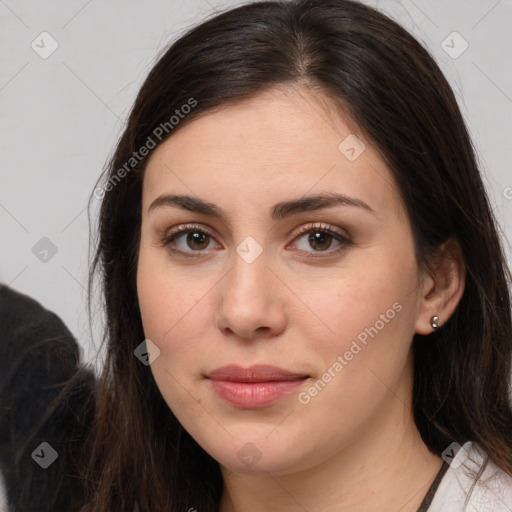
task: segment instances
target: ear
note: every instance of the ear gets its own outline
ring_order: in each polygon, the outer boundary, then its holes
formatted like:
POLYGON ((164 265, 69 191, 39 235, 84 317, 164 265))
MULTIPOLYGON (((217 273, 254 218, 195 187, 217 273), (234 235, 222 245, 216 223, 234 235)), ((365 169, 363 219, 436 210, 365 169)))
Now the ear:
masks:
POLYGON ((463 294, 465 283, 466 271, 459 243, 456 239, 452 238, 440 246, 434 260, 434 267, 431 274, 424 275, 421 285, 422 292, 420 298, 421 303, 415 326, 415 332, 422 335, 427 335, 434 331, 431 322, 432 317, 437 316, 439 319, 438 323, 439 327, 446 323, 456 308, 463 294))

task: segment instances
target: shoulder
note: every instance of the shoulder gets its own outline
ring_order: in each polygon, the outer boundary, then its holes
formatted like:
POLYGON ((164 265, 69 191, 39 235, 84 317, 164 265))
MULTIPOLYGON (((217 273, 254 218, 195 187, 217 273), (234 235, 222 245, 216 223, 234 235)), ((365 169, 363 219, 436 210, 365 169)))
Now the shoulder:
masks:
POLYGON ((462 446, 453 458, 449 460, 450 465, 438 488, 428 512, 510 512, 512 508, 512 477, 503 471, 491 461, 481 447, 475 443, 469 441, 462 446))

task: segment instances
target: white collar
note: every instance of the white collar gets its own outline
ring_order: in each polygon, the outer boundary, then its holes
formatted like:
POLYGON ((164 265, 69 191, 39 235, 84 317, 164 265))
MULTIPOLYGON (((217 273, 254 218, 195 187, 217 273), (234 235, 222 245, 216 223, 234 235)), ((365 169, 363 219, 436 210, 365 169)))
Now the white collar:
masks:
POLYGON ((459 450, 453 459, 445 459, 450 465, 440 483, 429 508, 427 512, 512 512, 512 477, 508 475, 502 470, 489 460, 485 469, 471 491, 476 478, 487 457, 484 451, 475 443, 468 440, 459 450), (472 491, 465 508, 466 497, 472 491))

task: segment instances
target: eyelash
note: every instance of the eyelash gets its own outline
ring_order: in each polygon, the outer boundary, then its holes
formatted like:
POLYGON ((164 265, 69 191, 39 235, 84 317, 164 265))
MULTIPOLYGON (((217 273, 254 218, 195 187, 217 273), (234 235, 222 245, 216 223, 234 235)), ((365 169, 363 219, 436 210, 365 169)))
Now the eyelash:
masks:
MULTIPOLYGON (((334 230, 332 225, 317 223, 316 224, 304 226, 295 235, 293 239, 294 240, 307 234, 311 234, 320 232, 332 236, 336 241, 340 242, 340 246, 336 249, 332 250, 328 249, 321 251, 313 251, 313 253, 321 253, 317 256, 306 250, 307 258, 316 258, 327 257, 322 255, 326 254, 330 256, 338 253, 349 246, 354 245, 352 241, 346 236, 334 230)), ((175 249, 170 247, 173 242, 182 235, 191 232, 206 235, 214 239, 213 235, 203 228, 194 224, 186 224, 174 228, 163 236, 160 242, 161 246, 166 247, 169 252, 187 257, 194 258, 201 257, 204 250, 190 251, 183 251, 179 249, 175 249), (191 253, 199 253, 196 255, 189 254, 191 253)))

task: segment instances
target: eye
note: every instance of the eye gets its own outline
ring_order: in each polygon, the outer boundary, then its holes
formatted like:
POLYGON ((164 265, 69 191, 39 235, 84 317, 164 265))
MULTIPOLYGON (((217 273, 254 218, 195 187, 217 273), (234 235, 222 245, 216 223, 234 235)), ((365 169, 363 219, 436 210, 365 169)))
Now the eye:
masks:
POLYGON ((197 225, 182 225, 168 232, 162 239, 161 244, 167 248, 172 253, 176 253, 180 254, 185 253, 191 253, 195 252, 200 253, 207 249, 211 248, 210 244, 213 240, 213 236, 203 229, 198 227, 197 225))
POLYGON ((296 244, 300 250, 310 254, 306 257, 321 257, 322 255, 315 255, 314 253, 328 252, 330 255, 344 249, 346 246, 353 245, 352 241, 346 236, 336 230, 330 225, 317 224, 303 227, 296 236, 295 239, 299 239, 302 244, 296 244), (337 243, 336 248, 332 249, 333 243, 337 243), (314 251, 308 249, 313 247, 314 251))
MULTIPOLYGON (((300 251, 307 253, 307 257, 321 257, 324 255, 314 253, 327 253, 331 255, 342 250, 353 243, 348 237, 337 231, 332 225, 315 224, 302 227, 295 236, 294 240, 300 240, 302 247, 298 246, 300 251), (332 249, 333 242, 337 244, 336 248, 332 249), (311 247, 315 251, 309 251, 311 247)), ((170 253, 190 257, 200 256, 207 250, 212 248, 213 237, 209 232, 197 225, 191 224, 179 226, 166 233, 161 241, 161 245, 167 248, 170 253)))

